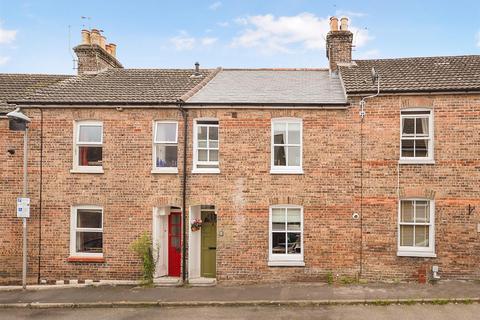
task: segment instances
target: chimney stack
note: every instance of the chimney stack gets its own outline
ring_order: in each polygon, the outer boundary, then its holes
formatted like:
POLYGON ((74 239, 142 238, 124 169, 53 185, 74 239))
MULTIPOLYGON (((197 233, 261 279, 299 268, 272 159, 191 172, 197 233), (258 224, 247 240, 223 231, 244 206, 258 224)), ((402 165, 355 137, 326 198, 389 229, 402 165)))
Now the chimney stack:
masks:
POLYGON ((344 17, 340 18, 340 30, 338 27, 338 19, 335 17, 330 17, 330 30, 327 35, 326 44, 326 54, 329 61, 329 68, 331 73, 336 74, 338 71, 338 63, 350 63, 352 59, 352 48, 353 36, 352 32, 348 30, 348 18, 344 17))
POLYGON ((98 29, 92 29, 91 31, 87 30, 81 30, 82 40, 81 44, 75 47, 74 50, 78 58, 78 74, 91 73, 97 73, 108 68, 123 68, 122 64, 116 59, 116 45, 112 43, 106 45, 106 37, 102 35, 98 29))

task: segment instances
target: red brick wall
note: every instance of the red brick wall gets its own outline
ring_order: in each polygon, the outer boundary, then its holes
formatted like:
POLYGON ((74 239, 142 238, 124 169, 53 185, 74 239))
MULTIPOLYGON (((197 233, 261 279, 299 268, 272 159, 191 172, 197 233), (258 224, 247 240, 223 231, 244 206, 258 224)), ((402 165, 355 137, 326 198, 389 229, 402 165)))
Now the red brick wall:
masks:
MULTIPOLYGON (((213 203, 218 210, 217 277, 220 281, 233 282, 307 281, 324 279, 326 272, 354 276, 360 271, 360 250, 361 244, 360 221, 352 219, 352 214, 360 211, 360 124, 358 102, 354 100, 349 110, 250 110, 242 109, 190 110, 189 115, 189 136, 188 159, 192 159, 192 120, 201 117, 216 117, 220 124, 220 174, 191 174, 191 160, 188 160, 187 206, 213 203), (268 211, 270 204, 301 204, 304 208, 304 231, 305 267, 268 267, 268 211), (303 175, 270 175, 270 122, 272 117, 298 117, 303 119, 303 175)), ((368 100, 366 117, 363 126, 364 141, 363 186, 363 276, 370 279, 387 280, 414 280, 419 269, 438 264, 442 278, 479 278, 480 237, 475 225, 480 222, 478 188, 480 184, 479 96, 438 95, 428 98, 394 96, 368 100), (433 107, 435 116, 435 165, 400 165, 400 193, 433 191, 436 203, 436 258, 413 258, 397 257, 397 167, 399 152, 400 108, 409 106, 433 107), (478 206, 475 214, 467 215, 468 204, 478 206)), ((41 278, 50 280, 65 279, 138 279, 141 265, 129 248, 130 243, 144 231, 151 232, 152 207, 170 205, 181 206, 182 145, 179 143, 179 174, 152 174, 152 120, 179 120, 179 142, 183 140, 183 126, 180 113, 176 110, 142 109, 65 109, 44 109, 44 149, 41 278), (105 263, 69 263, 70 206, 77 204, 96 204, 104 207, 104 249, 105 263), (73 120, 102 120, 104 124, 104 174, 72 174, 73 120)), ((1 120, 1 145, 2 176, 0 230, 8 235, 1 238, 1 283, 19 279, 21 259, 20 223, 15 217, 14 197, 21 192, 21 134, 7 132, 6 121, 1 120), (11 145, 16 146, 17 152, 13 157, 6 154, 6 148, 11 145)), ((36 260, 38 220, 38 158, 39 136, 32 143, 31 175, 37 194, 32 195, 33 217, 31 221, 31 263, 36 260)), ((39 130, 39 111, 29 110, 27 114, 34 119, 33 126, 39 130)), ((31 264, 32 281, 36 280, 36 265, 31 264)))
POLYGON ((480 177, 480 97, 476 95, 438 95, 429 97, 415 96, 394 96, 378 98, 367 102, 364 130, 365 143, 364 172, 364 200, 365 206, 363 211, 364 237, 364 277, 385 280, 417 279, 418 270, 426 266, 429 271, 432 265, 439 265, 442 278, 472 279, 480 277, 480 235, 477 231, 477 223, 480 223, 480 216, 478 209, 474 214, 468 215, 468 204, 480 208, 479 189, 480 177), (396 256, 398 200, 397 193, 397 171, 399 155, 399 145, 400 109, 420 107, 431 108, 434 114, 435 165, 400 165, 400 196, 410 196, 432 194, 435 201, 436 252, 438 258, 413 258, 396 256))
MULTIPOLYGON (((22 196, 23 184, 23 132, 9 130, 7 118, 0 118, 0 162, 1 166, 0 175, 0 283, 8 284, 21 282, 22 272, 22 219, 16 217, 16 198, 22 196), (8 152, 9 148, 15 150, 13 156, 8 152)), ((31 124, 29 133, 28 170, 29 183, 28 190, 31 201, 31 216, 28 220, 28 282, 37 282, 38 262, 38 238, 39 222, 38 218, 40 185, 39 181, 40 155, 40 121, 31 124)), ((39 110, 30 110, 28 114, 39 119, 39 110)))

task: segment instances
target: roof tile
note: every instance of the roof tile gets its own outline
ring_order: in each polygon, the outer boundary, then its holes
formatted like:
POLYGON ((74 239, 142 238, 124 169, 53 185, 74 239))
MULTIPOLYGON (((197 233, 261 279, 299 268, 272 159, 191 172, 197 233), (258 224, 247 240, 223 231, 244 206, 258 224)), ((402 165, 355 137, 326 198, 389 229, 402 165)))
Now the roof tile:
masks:
POLYGON ((192 77, 194 71, 190 69, 109 69, 96 74, 85 74, 71 78, 39 91, 35 94, 20 101, 24 103, 67 104, 86 104, 93 103, 97 104, 108 103, 131 104, 174 103, 200 83, 213 71, 202 69, 200 77, 192 77))
POLYGON ((465 56, 424 57, 370 60, 354 60, 356 65, 352 66, 340 66, 340 71, 341 77, 344 82, 347 94, 372 92, 376 91, 376 86, 372 85, 371 74, 372 67, 374 66, 380 76, 380 88, 381 92, 398 92, 461 91, 480 90, 480 55, 465 56))
POLYGON ((209 104, 219 104, 223 103, 232 104, 252 103, 259 104, 264 103, 273 104, 277 103, 294 104, 346 104, 346 97, 339 78, 330 77, 328 70, 321 69, 226 69, 221 71, 208 83, 186 102, 190 103, 209 104))

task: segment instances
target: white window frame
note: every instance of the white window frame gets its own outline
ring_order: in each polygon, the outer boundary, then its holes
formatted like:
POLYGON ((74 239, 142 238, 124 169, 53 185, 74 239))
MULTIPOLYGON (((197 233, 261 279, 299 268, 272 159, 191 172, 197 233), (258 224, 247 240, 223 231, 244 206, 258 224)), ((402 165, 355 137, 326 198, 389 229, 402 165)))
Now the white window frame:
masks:
MULTIPOLYGON (((220 173, 219 162, 220 164, 220 128, 218 119, 214 118, 200 118, 194 120, 193 137, 193 166, 192 173, 211 173, 216 174, 220 173), (198 126, 218 127, 218 148, 206 148, 212 150, 218 149, 218 161, 199 161, 197 152, 198 148, 198 126), (211 124, 197 124, 201 121, 217 121, 217 125, 211 124), (217 165, 217 168, 198 168, 198 165, 217 165)), ((208 139, 208 132, 207 137, 208 139)))
POLYGON ((426 108, 410 108, 408 109, 402 109, 400 112, 400 143, 399 164, 435 164, 434 157, 434 110, 426 108), (424 117, 428 116, 429 133, 428 137, 421 137, 407 136, 403 137, 403 118, 409 118, 424 117), (402 141, 404 138, 414 140, 429 140, 428 149, 428 157, 402 157, 402 141), (402 114, 402 112, 426 112, 426 111, 430 112, 428 115, 424 114, 402 114))
POLYGON ((84 120, 79 121, 75 121, 74 125, 73 148, 73 169, 69 171, 72 173, 103 173, 103 159, 104 155, 103 144, 103 121, 84 120), (79 165, 79 146, 90 146, 95 147, 102 146, 102 166, 83 166, 79 165), (92 142, 84 143, 79 141, 80 133, 80 126, 91 126, 101 126, 101 142, 92 142))
MULTIPOLYGON (((271 120, 271 167, 270 174, 303 174, 303 123, 302 119, 298 118, 275 118, 271 120), (300 144, 289 144, 285 143, 284 146, 295 146, 300 147, 300 166, 279 166, 275 165, 274 158, 274 125, 277 123, 286 123, 286 142, 288 142, 288 123, 295 123, 300 125, 300 144)), ((286 160, 288 163, 288 148, 286 148, 286 160)))
MULTIPOLYGON (((398 206, 397 239, 398 247, 397 252, 397 256, 416 257, 436 257, 435 250, 435 201, 430 199, 420 198, 405 198, 398 201, 398 206), (412 223, 401 222, 401 201, 425 201, 429 202, 430 215, 430 219, 429 223, 424 223, 410 222, 412 223), (429 247, 407 246, 401 246, 401 235, 400 231, 401 225, 429 225, 429 247)), ((415 205, 413 210, 416 210, 415 205)))
POLYGON ((269 252, 268 257, 268 266, 305 266, 304 259, 304 214, 303 207, 298 205, 273 205, 269 207, 269 244, 268 248, 269 252), (273 232, 272 227, 272 214, 273 210, 278 208, 283 209, 300 209, 301 213, 301 226, 300 230, 301 238, 301 254, 272 254, 272 246, 273 242, 272 235, 273 232))
POLYGON ((103 231, 104 217, 104 212, 102 206, 90 205, 80 205, 71 207, 70 228, 70 257, 92 257, 99 258, 103 257, 104 245, 104 240, 102 244, 102 253, 98 253, 76 252, 76 231, 93 232, 102 232, 102 240, 104 235, 103 231), (102 221, 101 228, 77 228, 77 213, 79 209, 96 210, 100 210, 102 215, 101 220, 102 221))
POLYGON ((157 120, 153 122, 153 128, 152 133, 153 131, 152 144, 152 173, 174 173, 172 174, 178 173, 178 121, 171 121, 157 120), (156 167, 156 144, 177 144, 177 167, 156 167), (156 141, 157 131, 157 123, 171 124, 175 124, 176 126, 175 138, 175 142, 169 141, 156 141))

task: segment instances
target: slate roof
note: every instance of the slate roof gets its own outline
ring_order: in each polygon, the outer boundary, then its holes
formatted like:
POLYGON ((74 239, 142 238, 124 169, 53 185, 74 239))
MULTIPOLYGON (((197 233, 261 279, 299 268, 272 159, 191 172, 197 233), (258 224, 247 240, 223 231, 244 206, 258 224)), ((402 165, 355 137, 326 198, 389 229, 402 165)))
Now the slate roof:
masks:
POLYGON ((346 104, 346 97, 340 79, 330 77, 328 70, 324 69, 223 69, 215 77, 187 101, 187 103, 202 104, 308 104, 313 105, 346 104))
POLYGON ((340 66, 340 74, 348 94, 372 92, 376 92, 376 86, 372 86, 371 73, 372 67, 375 67, 380 76, 380 88, 381 92, 408 92, 461 91, 480 90, 480 55, 465 56, 424 57, 412 58, 383 59, 375 60, 354 60, 356 66, 340 66))
POLYGON ((131 104, 139 105, 144 104, 161 104, 174 103, 199 85, 207 80, 214 71, 203 69, 200 77, 192 77, 194 71, 190 69, 109 69, 96 74, 85 74, 71 78, 39 91, 34 95, 16 102, 27 104, 131 104))
POLYGON ((40 89, 56 83, 63 80, 67 79, 72 76, 64 75, 55 75, 33 74, 0 74, 0 114, 11 110, 14 106, 7 104, 7 100, 15 100, 25 98, 40 89))

